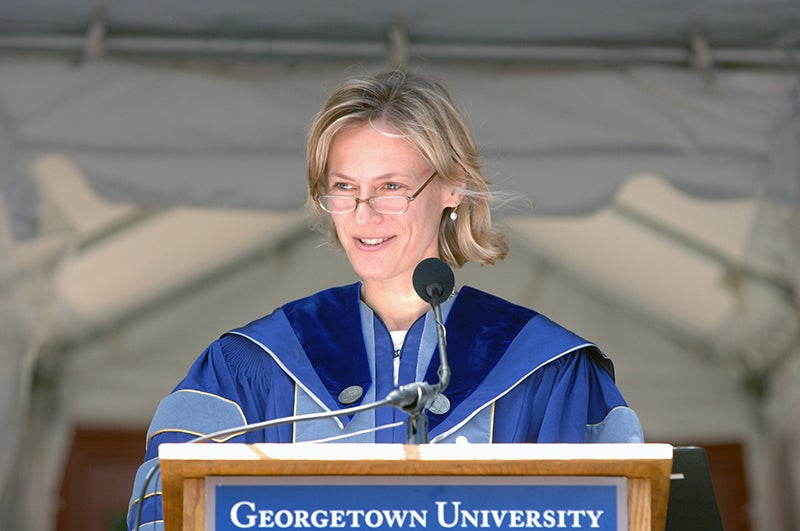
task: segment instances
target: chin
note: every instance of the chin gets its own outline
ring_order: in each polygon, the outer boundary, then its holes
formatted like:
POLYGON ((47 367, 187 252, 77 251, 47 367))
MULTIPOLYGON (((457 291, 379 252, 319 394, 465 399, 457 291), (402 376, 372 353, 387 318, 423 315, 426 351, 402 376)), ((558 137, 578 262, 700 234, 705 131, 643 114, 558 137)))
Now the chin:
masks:
POLYGON ((355 273, 361 280, 366 281, 378 281, 383 280, 390 277, 385 268, 361 268, 354 268, 355 273))
POLYGON ((384 277, 388 268, 384 260, 379 261, 364 259, 360 257, 355 259, 349 257, 350 264, 357 276, 364 280, 371 279, 380 279, 384 277))
POLYGON ((391 279, 403 274, 403 267, 402 259, 398 258, 393 260, 383 260, 379 262, 350 262, 357 276, 364 281, 382 281, 391 279))

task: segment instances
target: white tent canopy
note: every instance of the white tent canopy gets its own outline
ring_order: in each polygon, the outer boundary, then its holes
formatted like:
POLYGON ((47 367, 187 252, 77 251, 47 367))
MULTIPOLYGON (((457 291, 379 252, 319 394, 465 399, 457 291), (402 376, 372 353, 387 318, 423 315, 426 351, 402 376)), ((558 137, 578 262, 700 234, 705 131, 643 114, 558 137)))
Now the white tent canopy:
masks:
MULTIPOLYGON (((601 344, 617 364, 620 385, 653 439, 677 441, 739 440, 748 443, 755 506, 753 518, 760 529, 776 529, 799 516, 772 494, 782 489, 771 467, 781 466, 800 478, 795 455, 800 433, 794 410, 798 404, 800 247, 800 122, 796 62, 800 8, 791 3, 626 2, 496 3, 406 2, 402 13, 381 3, 306 2, 264 7, 262 2, 169 2, 158 9, 123 0, 98 10, 77 1, 57 8, 34 1, 0 24, 0 208, 1 412, 3 447, 18 448, 22 436, 43 441, 0 459, 3 503, 9 500, 15 463, 30 463, 34 471, 18 491, 38 501, 57 483, 70 427, 77 424, 142 426, 201 349, 222 331, 259 316, 287 300, 353 278, 345 261, 306 229, 303 149, 306 125, 331 89, 348 76, 400 61, 442 80, 465 111, 483 150, 486 174, 496 191, 518 192, 533 204, 513 201, 496 211, 509 234, 513 253, 503 265, 457 271, 457 279, 533 307, 601 344)), ((31 511, 23 517, 30 529, 48 529, 50 513, 31 511)))
MULTIPOLYGON (((106 61, 77 66, 59 61, 11 60, 4 62, 0 86, 7 144, 17 148, 4 153, 10 168, 20 168, 7 185, 11 197, 25 197, 13 188, 29 184, 22 168, 41 154, 55 152, 72 157, 98 192, 112 200, 159 206, 178 204, 250 208, 286 209, 301 206, 305 198, 303 149, 305 126, 327 92, 347 75, 367 69, 354 66, 344 73, 341 65, 297 67, 284 65, 206 68, 152 66, 106 61)), ((657 68, 552 72, 529 68, 467 66, 434 69, 466 109, 485 154, 488 175, 498 187, 519 191, 535 199, 537 214, 571 214, 591 212, 609 201, 625 177, 644 171, 656 172, 690 193, 713 198, 758 197, 788 190, 786 174, 773 171, 776 157, 790 155, 770 152, 791 111, 792 76, 769 73, 728 73, 716 76, 712 86, 691 70, 657 68)), ((21 231, 34 222, 29 202, 9 205, 21 231)))
MULTIPOLYGON (((212 2, 169 2, 150 7, 134 1, 52 3, 32 0, 23 5, 1 1, 0 51, 59 55, 70 60, 57 65, 24 60, 19 64, 4 64, 4 116, 0 115, 0 158, 10 170, 21 152, 63 150, 76 157, 94 188, 111 199, 153 204, 186 204, 281 208, 297 206, 304 196, 297 179, 266 196, 259 187, 263 178, 297 173, 305 124, 328 90, 342 79, 342 65, 415 62, 416 66, 439 72, 442 62, 462 65, 441 75, 467 106, 487 155, 498 160, 498 177, 507 177, 521 192, 533 192, 545 212, 588 212, 609 199, 623 176, 643 169, 660 172, 686 190, 716 197, 747 196, 763 191, 764 126, 792 111, 779 109, 787 85, 767 75, 708 76, 714 67, 762 69, 791 76, 798 57, 800 9, 791 2, 648 2, 621 0, 599 3, 578 1, 553 3, 505 0, 501 3, 412 0, 399 5, 351 0, 335 3, 313 0, 264 6, 259 0, 238 0, 234 6, 212 2), (695 73, 672 71, 625 76, 619 69, 640 64, 695 68, 695 73), (204 179, 198 167, 225 177, 226 187, 217 179, 204 179), (134 76, 129 63, 95 61, 105 57, 137 61, 134 76), (269 72, 259 66, 265 60, 287 64, 269 72), (475 72, 476 60, 496 66, 475 72), (589 65, 606 67, 603 72, 579 70, 589 65), (549 67, 548 76, 527 67, 549 67), (159 64, 141 70, 142 59, 159 64)), ((34 194, 20 169, 4 172, 0 185, 14 199, 9 206, 17 235, 32 235, 36 221, 24 209, 34 194)))

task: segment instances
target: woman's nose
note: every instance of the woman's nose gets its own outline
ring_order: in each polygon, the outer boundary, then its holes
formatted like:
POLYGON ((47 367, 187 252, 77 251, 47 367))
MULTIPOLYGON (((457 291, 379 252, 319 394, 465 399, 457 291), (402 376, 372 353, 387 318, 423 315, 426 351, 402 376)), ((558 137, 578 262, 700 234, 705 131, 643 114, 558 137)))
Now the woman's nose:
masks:
POLYGON ((376 218, 380 218, 383 216, 376 212, 369 204, 367 200, 361 200, 357 202, 356 209, 354 213, 357 223, 362 224, 374 221, 376 218))

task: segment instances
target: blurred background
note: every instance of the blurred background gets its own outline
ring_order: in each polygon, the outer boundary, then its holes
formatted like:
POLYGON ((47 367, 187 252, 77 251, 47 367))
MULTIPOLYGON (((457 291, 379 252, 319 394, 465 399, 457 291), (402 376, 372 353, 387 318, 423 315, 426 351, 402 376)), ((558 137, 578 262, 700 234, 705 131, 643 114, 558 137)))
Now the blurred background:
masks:
POLYGON ((143 456, 146 427, 159 400, 179 381, 197 355, 222 332, 262 316, 284 302, 355 279, 342 255, 309 230, 304 214, 304 142, 307 124, 331 89, 351 75, 401 66, 428 73, 447 85, 472 124, 483 152, 486 175, 496 191, 522 193, 529 201, 510 202, 495 213, 510 237, 512 255, 501 265, 456 271, 457 284, 470 284, 536 309, 599 344, 616 363, 618 385, 642 420, 648 441, 706 447, 726 530, 791 530, 800 528, 800 110, 800 3, 774 0, 660 1, 632 0, 373 2, 349 0, 262 1, 0 0, 0 449, 0 528, 27 530, 122 530, 134 473, 143 456))

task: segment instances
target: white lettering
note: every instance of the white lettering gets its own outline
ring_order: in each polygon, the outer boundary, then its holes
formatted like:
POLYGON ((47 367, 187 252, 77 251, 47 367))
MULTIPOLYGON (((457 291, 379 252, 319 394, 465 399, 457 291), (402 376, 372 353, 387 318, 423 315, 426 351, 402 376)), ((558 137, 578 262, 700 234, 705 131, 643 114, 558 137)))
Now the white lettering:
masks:
POLYGON ((308 521, 309 513, 305 510, 294 510, 294 516, 295 520, 294 527, 301 527, 306 528, 311 527, 308 521))
POLYGON ((260 518, 260 522, 258 528, 270 528, 274 526, 273 519, 273 511, 269 510, 259 510, 260 518))
POLYGON ((523 512, 520 510, 509 510, 509 527, 524 527, 523 518, 523 512))
POLYGON ((275 523, 278 527, 283 528, 287 528, 293 526, 293 516, 291 511, 283 509, 278 511, 274 516, 275 523))
POLYGON ((598 520, 604 511, 600 510, 594 511, 590 510, 586 510, 586 514, 589 516, 592 521, 590 527, 594 528, 598 528, 599 524, 598 520))
POLYGON ((401 527, 405 524, 405 519, 409 511, 403 510, 404 511, 396 510, 382 510, 383 516, 389 527, 394 527, 396 526, 401 527))
POLYGON ((526 527, 541 527, 539 520, 540 515, 539 511, 533 510, 526 510, 526 527))
POLYGON ((468 527, 467 524, 471 524, 472 527, 479 527, 478 518, 478 511, 469 511, 461 510, 461 527, 468 527))
POLYGON ((418 523, 423 528, 427 527, 427 510, 418 511, 416 510, 412 510, 408 512, 411 516, 411 520, 408 527, 416 527, 418 523))
POLYGON ((350 527, 360 527, 360 517, 363 517, 365 511, 361 510, 346 510, 346 515, 351 517, 351 522, 350 527))
MULTIPOLYGON (((230 521, 237 529, 261 528, 297 529, 380 528, 396 529, 427 528, 427 510, 401 509, 333 509, 329 510, 283 509, 277 510, 259 509, 253 501, 241 500, 232 505, 229 515, 230 521)), ((435 501, 438 525, 444 529, 460 528, 465 529, 514 529, 565 528, 578 529, 587 527, 599 528, 604 511, 585 509, 547 509, 542 511, 529 509, 463 509, 463 501, 435 501)))
POLYGON ((380 527, 383 523, 383 516, 381 512, 377 510, 370 510, 364 515, 364 519, 368 527, 375 528, 380 527))
POLYGON ((568 510, 567 515, 573 517, 572 524, 571 528, 578 528, 582 527, 580 520, 580 516, 585 514, 585 510, 568 510))
POLYGON ((549 528, 553 528, 556 524, 555 515, 555 511, 551 510, 545 510, 543 513, 544 523, 544 527, 549 528))
POLYGON ((491 514, 496 527, 501 528, 508 512, 508 511, 504 510, 500 511, 496 510, 491 510, 491 514))
POLYGON ((244 524, 239 518, 239 509, 242 507, 247 507, 251 512, 255 510, 255 505, 253 502, 245 501, 241 501, 233 505, 230 512, 230 519, 232 524, 239 528, 251 528, 255 526, 256 515, 252 514, 246 514, 247 521, 244 524))
POLYGON ((318 528, 327 527, 329 522, 327 516, 327 512, 323 510, 315 510, 311 515, 311 520, 313 527, 318 528))
POLYGON ((382 513, 383 518, 389 527, 404 527, 407 517, 409 518, 409 522, 408 527, 414 528, 418 524, 425 528, 427 524, 427 511, 425 510, 420 511, 412 510, 398 510, 383 510, 382 513))
POLYGON ((340 528, 345 527, 344 515, 344 511, 340 510, 332 510, 330 513, 331 518, 331 522, 330 527, 336 528, 340 528))
POLYGON ((452 528, 457 526, 459 509, 461 502, 455 501, 451 502, 453 509, 452 518, 449 522, 445 518, 445 514, 444 510, 448 503, 443 501, 436 501, 435 503, 437 507, 437 520, 440 526, 447 528, 452 528))

